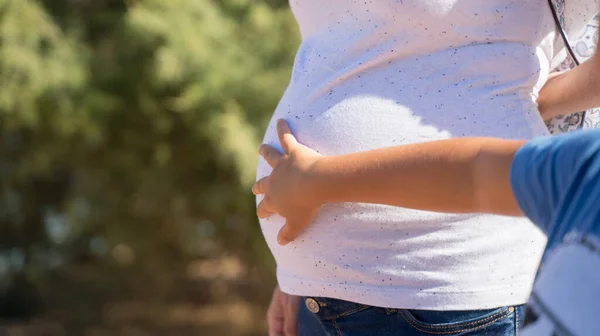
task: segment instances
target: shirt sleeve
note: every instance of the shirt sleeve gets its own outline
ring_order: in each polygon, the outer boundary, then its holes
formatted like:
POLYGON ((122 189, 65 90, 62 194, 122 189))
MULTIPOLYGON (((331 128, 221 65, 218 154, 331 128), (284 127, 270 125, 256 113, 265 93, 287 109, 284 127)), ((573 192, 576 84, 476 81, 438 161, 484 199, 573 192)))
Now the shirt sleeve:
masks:
POLYGON ((511 183, 514 195, 522 212, 547 234, 549 247, 563 240, 565 235, 574 231, 585 234, 593 233, 598 235, 600 224, 600 130, 574 132, 558 136, 535 139, 524 145, 516 154, 511 167, 511 183))

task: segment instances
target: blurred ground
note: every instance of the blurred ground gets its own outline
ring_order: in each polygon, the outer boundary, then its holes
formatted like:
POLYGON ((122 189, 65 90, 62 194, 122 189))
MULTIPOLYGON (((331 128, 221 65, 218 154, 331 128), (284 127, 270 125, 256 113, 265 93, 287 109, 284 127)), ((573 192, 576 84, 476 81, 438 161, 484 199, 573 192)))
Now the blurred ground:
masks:
MULTIPOLYGON (((258 274, 256 270, 248 270, 236 257, 226 256, 219 258, 193 261, 187 266, 184 276, 170 286, 163 286, 161 290, 157 290, 146 300, 139 298, 128 300, 108 301, 100 305, 94 302, 80 302, 78 295, 77 282, 93 279, 102 279, 96 274, 88 273, 88 277, 70 278, 70 284, 63 281, 70 276, 68 272, 56 277, 56 281, 62 281, 62 285, 49 283, 48 287, 53 289, 60 288, 60 293, 43 293, 46 301, 51 302, 58 296, 63 296, 55 301, 61 303, 64 307, 49 307, 46 313, 30 321, 16 322, 3 322, 0 328, 0 336, 42 335, 46 336, 77 335, 93 336, 124 335, 131 336, 162 335, 196 335, 251 336, 266 335, 265 311, 272 288, 272 274, 258 274), (164 290, 165 287, 171 288, 167 294, 164 290), (156 297, 167 297, 163 300, 157 300, 156 297)), ((152 292, 152 288, 144 288, 147 284, 137 282, 138 290, 135 297, 146 291, 152 292)), ((72 274, 80 275, 87 272, 80 270, 72 270, 72 274)), ((123 278, 117 280, 123 282, 123 278)))

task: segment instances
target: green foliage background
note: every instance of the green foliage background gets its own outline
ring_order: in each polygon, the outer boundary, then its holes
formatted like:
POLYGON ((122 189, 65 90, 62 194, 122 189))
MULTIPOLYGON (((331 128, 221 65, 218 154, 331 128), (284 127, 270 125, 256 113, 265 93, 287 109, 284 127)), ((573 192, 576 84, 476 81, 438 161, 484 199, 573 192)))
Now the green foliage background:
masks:
POLYGON ((0 0, 0 287, 4 296, 0 298, 0 315, 21 317, 63 309, 69 316, 67 325, 75 331, 101 321, 102 312, 110 302, 141 299, 159 303, 193 301, 193 306, 206 306, 225 297, 240 297, 263 310, 273 282, 271 261, 254 215, 254 202, 248 190, 254 178, 256 152, 265 125, 286 85, 298 40, 296 26, 285 1, 217 0, 0 0), (242 280, 225 281, 216 276, 202 283, 188 279, 190 262, 220 260, 225 257, 237 259, 244 269, 242 280))

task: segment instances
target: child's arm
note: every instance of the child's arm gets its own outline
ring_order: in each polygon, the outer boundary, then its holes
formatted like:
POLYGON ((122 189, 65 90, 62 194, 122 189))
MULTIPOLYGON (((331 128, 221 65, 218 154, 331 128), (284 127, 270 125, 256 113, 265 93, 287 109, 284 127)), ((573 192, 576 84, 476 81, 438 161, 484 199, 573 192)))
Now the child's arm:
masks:
POLYGON ((317 192, 316 198, 324 203, 345 202, 354 202, 384 204, 423 210, 450 213, 488 213, 519 216, 521 213, 513 196, 510 184, 510 169, 514 154, 525 142, 486 138, 462 138, 400 146, 338 156, 323 157, 315 167, 314 179, 317 192))
POLYGON ((558 136, 534 139, 523 146, 516 154, 511 167, 511 182, 513 193, 523 213, 548 235, 548 249, 564 239, 565 235, 571 232, 594 236, 600 240, 600 129, 573 132, 558 136))
POLYGON ((483 138, 464 138, 401 146, 339 156, 325 157, 298 143, 285 122, 280 121, 277 126, 284 155, 268 145, 261 147, 261 154, 274 169, 271 175, 258 181, 252 189, 255 194, 265 194, 263 201, 259 204, 257 212, 263 218, 277 212, 287 219, 278 237, 279 244, 287 244, 298 236, 311 222, 321 205, 332 202, 356 202, 385 204, 423 210, 458 213, 488 213, 504 215, 519 215, 522 211, 553 239, 561 239, 570 229, 588 232, 600 229, 600 131, 577 132, 550 138, 541 138, 528 142, 483 138))
POLYGON ((266 193, 266 199, 258 206, 258 216, 264 218, 276 212, 287 218, 288 223, 282 231, 280 243, 286 243, 294 239, 312 220, 321 204, 337 202, 355 202, 384 204, 429 211, 460 213, 484 212, 507 215, 519 215, 520 211, 511 191, 510 172, 513 155, 525 142, 485 138, 464 138, 401 146, 345 155, 325 157, 297 143, 286 123, 281 120, 278 124, 280 141, 285 153, 281 154, 271 146, 261 146, 261 154, 274 169, 270 176, 257 182, 253 189, 255 194, 266 193))

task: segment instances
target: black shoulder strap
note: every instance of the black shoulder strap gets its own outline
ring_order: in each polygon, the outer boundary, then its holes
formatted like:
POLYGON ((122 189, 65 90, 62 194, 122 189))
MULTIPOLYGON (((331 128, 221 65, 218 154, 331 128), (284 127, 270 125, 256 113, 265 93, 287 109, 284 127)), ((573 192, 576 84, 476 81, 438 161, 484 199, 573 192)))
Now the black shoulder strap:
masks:
POLYGON ((580 64, 577 57, 572 49, 572 48, 564 28, 562 25, 560 20, 553 0, 548 0, 554 19, 560 33, 565 44, 565 46, 571 57, 575 63, 577 65, 581 65, 580 64))

